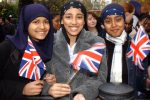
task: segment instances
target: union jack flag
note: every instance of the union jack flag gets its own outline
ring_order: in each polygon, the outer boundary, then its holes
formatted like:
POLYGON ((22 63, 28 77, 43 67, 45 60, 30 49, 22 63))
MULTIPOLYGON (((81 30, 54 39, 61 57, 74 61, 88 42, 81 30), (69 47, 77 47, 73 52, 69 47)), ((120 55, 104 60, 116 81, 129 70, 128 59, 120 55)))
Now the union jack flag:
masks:
POLYGON ((142 26, 140 26, 137 33, 132 40, 128 51, 127 53, 127 57, 132 59, 135 65, 139 66, 140 69, 144 70, 143 65, 142 67, 142 62, 146 56, 150 53, 150 41, 148 36, 145 32, 145 31, 142 26))
POLYGON ((84 50, 75 54, 71 60, 71 64, 72 64, 74 69, 78 71, 78 69, 79 71, 81 67, 82 68, 89 71, 93 73, 97 73, 99 68, 100 62, 101 64, 103 54, 104 52, 105 44, 101 43, 97 43, 95 44, 90 48, 86 50, 84 50))
POLYGON ((23 56, 22 59, 19 70, 19 76, 30 79, 35 80, 39 80, 43 74, 46 69, 46 67, 39 55, 34 46, 33 45, 33 44, 29 38, 28 36, 28 44, 25 51, 23 56))

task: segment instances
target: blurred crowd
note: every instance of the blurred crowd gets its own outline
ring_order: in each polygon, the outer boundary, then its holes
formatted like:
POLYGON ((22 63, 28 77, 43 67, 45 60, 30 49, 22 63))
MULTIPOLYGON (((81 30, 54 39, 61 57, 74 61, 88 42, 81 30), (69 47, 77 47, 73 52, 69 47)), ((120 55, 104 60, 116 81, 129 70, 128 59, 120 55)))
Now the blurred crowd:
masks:
MULTIPOLYGON (((19 19, 17 25, 15 24, 11 15, 7 18, 0 17, 0 49, 1 53, 0 57, 1 61, 5 61, 9 58, 9 64, 5 65, 5 63, 1 64, 1 69, 7 66, 9 70, 4 75, 0 72, 1 83, 7 87, 13 90, 14 88, 10 87, 8 82, 5 80, 14 81, 20 85, 18 96, 21 89, 23 96, 48 95, 59 100, 70 100, 66 98, 70 97, 74 100, 98 100, 92 98, 98 98, 98 92, 97 88, 103 83, 107 82, 116 83, 122 83, 127 84, 133 87, 135 91, 135 97, 139 99, 145 99, 150 98, 150 14, 149 5, 140 3, 134 0, 118 4, 114 3, 109 4, 102 10, 100 15, 97 15, 97 13, 91 11, 87 11, 82 3, 74 0, 72 0, 68 3, 64 4, 62 8, 60 13, 51 13, 48 15, 47 9, 42 6, 37 4, 28 6, 23 9, 19 19), (74 73, 74 70, 72 68, 68 67, 71 59, 73 59, 75 53, 82 55, 81 51, 88 52, 84 50, 88 50, 96 43, 101 43, 106 45, 102 54, 103 58, 100 61, 100 68, 97 72, 97 76, 90 74, 86 71, 83 70, 79 71, 78 75, 70 83, 66 83, 67 78, 71 76, 72 77, 70 73, 74 73), (16 64, 20 65, 24 59, 25 54, 24 53, 28 48, 30 46, 37 51, 36 56, 39 56, 43 60, 42 65, 46 64, 47 68, 46 72, 44 72, 44 78, 42 77, 45 81, 29 80, 20 79, 21 75, 18 77, 15 72, 19 71, 18 70, 18 66, 16 64), (18 63, 12 60, 12 56, 8 56, 8 54, 15 53, 10 50, 10 53, 7 54, 8 58, 4 59, 1 55, 5 54, 7 50, 2 49, 9 47, 8 44, 13 44, 13 49, 20 51, 15 54, 14 59, 19 59, 18 63), (31 86, 35 86, 38 85, 39 90, 33 93, 31 86), (16 68, 14 72, 15 73, 10 72, 12 63, 16 68), (15 76, 9 79, 9 75, 11 73, 15 76), (140 36, 146 38, 143 41, 140 36), (35 32, 39 33, 36 37, 35 32), (42 9, 40 10, 36 9, 36 7, 42 9), (30 9, 33 9, 32 13, 31 14, 30 9), (138 42, 135 45, 133 41, 138 42), (138 59, 139 54, 142 57, 138 59), (38 28, 35 28, 37 24, 38 24, 38 28), (31 7, 35 5, 35 8, 31 7), (38 35, 44 33, 44 35, 38 35), (138 40, 142 40, 142 43, 138 40), (144 47, 140 47, 141 44, 144 47), (138 37, 136 36, 141 33, 138 37), (132 51, 133 47, 135 50, 132 51), (47 82, 45 86, 45 82, 47 82)), ((7 98, 7 93, 3 92, 7 98)), ((13 94, 9 93, 8 97, 13 94)))

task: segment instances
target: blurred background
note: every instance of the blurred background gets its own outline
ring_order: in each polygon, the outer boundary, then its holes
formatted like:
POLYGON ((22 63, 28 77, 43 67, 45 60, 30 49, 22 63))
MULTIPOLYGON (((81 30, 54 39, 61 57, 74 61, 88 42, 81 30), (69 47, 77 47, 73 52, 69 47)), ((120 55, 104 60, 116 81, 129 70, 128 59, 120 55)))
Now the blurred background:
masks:
MULTIPOLYGON (((18 21, 17 20, 20 10, 24 5, 32 3, 41 3, 45 5, 51 12, 52 13, 59 13, 60 9, 60 7, 66 2, 70 0, 0 0, 0 16, 1 16, 5 18, 12 17, 14 21, 18 21)), ((123 2, 128 2, 131 0, 79 0, 77 1, 81 1, 86 7, 88 11, 92 11, 97 13, 95 14, 100 14, 101 10, 108 4, 112 2, 120 3, 123 2)), ((150 0, 134 0, 136 1, 140 2, 139 3, 148 5, 149 12, 150 10, 150 0)))

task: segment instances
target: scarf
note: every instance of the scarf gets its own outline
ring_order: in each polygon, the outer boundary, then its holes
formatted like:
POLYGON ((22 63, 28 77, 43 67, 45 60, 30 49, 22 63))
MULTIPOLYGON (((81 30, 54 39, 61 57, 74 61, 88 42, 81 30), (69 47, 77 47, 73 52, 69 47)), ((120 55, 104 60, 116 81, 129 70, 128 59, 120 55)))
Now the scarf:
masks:
POLYGON ((125 43, 127 35, 125 31, 123 31, 121 35, 122 36, 116 37, 111 37, 107 32, 106 35, 106 39, 111 42, 115 44, 115 46, 113 54, 112 62, 111 67, 110 78, 110 82, 117 83, 115 82, 119 83, 117 82, 121 83, 122 81, 122 45, 125 43))

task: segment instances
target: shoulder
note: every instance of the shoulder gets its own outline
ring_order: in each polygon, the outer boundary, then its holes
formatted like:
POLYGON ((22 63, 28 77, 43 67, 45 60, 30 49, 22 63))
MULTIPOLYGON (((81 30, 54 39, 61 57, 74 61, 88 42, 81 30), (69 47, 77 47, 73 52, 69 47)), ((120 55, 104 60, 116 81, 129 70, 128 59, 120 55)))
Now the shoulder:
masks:
POLYGON ((61 40, 64 36, 63 37, 62 29, 58 30, 54 35, 54 41, 56 41, 57 39, 57 41, 61 40))
POLYGON ((99 37, 101 36, 96 36, 91 33, 90 31, 82 30, 80 38, 81 37, 83 40, 84 41, 88 42, 91 43, 89 42, 94 43, 98 42, 105 43, 103 38, 99 37))
POLYGON ((6 40, 1 43, 0 44, 0 51, 4 51, 10 49, 12 46, 11 42, 6 40))
POLYGON ((4 40, 1 44, 0 42, 0 62, 1 60, 0 66, 3 67, 4 67, 4 66, 8 60, 15 47, 10 41, 5 40, 5 42, 4 40))
POLYGON ((0 44, 0 59, 2 57, 3 58, 8 57, 11 53, 14 49, 15 51, 15 47, 10 41, 6 40, 1 43, 0 44))

